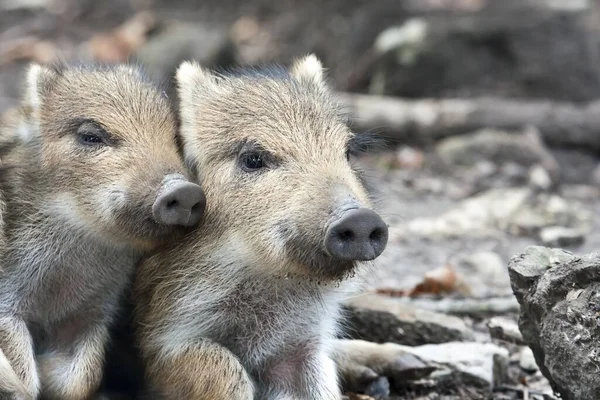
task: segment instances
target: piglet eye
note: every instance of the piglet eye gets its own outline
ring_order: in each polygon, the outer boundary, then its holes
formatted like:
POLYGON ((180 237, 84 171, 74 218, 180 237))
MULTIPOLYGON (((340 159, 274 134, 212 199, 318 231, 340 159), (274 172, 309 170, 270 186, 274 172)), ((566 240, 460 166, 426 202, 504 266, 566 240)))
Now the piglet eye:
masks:
POLYGON ((93 122, 83 122, 78 128, 76 133, 78 142, 82 145, 87 146, 99 146, 106 145, 108 140, 108 135, 106 131, 101 127, 97 124, 93 122))
POLYGON ((80 134, 80 139, 83 143, 88 144, 98 144, 103 142, 101 138, 98 136, 91 134, 82 134, 81 136, 80 134))
POLYGON ((242 154, 241 160, 243 169, 248 172, 259 170, 265 167, 265 163, 264 162, 263 157, 260 153, 254 152, 249 153, 242 154))

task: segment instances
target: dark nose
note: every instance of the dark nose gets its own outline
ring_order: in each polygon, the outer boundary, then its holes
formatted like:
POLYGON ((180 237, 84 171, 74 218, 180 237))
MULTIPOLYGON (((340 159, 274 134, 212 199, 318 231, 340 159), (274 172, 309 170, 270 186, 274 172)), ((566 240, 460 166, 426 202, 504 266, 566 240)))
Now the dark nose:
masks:
POLYGON ((153 205, 153 214, 156 221, 162 225, 171 225, 190 227, 197 225, 202 217, 205 209, 206 201, 203 191, 199 185, 183 180, 177 180, 173 182, 167 181, 160 192, 153 205))
POLYGON ((326 250, 330 256, 343 260, 354 261, 366 261, 375 259, 383 252, 387 244, 388 236, 388 230, 387 226, 377 213, 367 208, 359 208, 348 211, 339 219, 331 224, 326 232, 325 241, 325 246, 326 250))

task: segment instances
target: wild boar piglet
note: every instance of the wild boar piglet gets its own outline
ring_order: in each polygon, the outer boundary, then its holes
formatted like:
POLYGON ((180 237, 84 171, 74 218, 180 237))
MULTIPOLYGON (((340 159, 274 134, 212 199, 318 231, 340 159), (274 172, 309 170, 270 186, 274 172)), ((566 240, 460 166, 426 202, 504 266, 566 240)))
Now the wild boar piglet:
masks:
POLYGON ((150 389, 157 396, 170 399, 341 399, 335 364, 331 357, 332 342, 338 328, 341 299, 352 294, 365 271, 387 246, 388 227, 375 211, 361 179, 348 158, 358 137, 351 132, 323 77, 323 67, 314 55, 298 60, 289 70, 276 68, 218 76, 189 61, 179 66, 177 77, 180 98, 181 130, 186 163, 195 171, 207 197, 207 211, 199 229, 143 262, 134 285, 138 342, 146 365, 150 389))
POLYGON ((86 399, 95 391, 100 382, 109 326, 115 315, 120 297, 141 257, 182 230, 187 230, 197 224, 204 211, 205 198, 200 186, 189 181, 176 137, 177 125, 168 100, 134 66, 63 66, 54 68, 34 65, 27 71, 24 100, 19 114, 6 120, 2 126, 0 177, 2 245, 0 250, 0 392, 11 398, 86 399))

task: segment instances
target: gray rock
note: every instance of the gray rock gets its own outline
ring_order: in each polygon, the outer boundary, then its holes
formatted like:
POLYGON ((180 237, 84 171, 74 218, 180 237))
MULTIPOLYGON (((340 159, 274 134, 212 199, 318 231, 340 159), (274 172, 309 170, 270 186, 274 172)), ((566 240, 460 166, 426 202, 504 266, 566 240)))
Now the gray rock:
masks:
POLYGON ((552 386, 566 400, 590 400, 597 399, 600 392, 600 377, 597 372, 600 364, 600 344, 595 338, 600 337, 600 325, 597 320, 600 309, 600 254, 593 254, 578 256, 563 250, 532 246, 513 258, 508 265, 513 291, 521 306, 519 325, 524 339, 533 352, 537 364, 552 386))
POLYGON ((386 385, 382 379, 377 383, 378 378, 383 377, 390 379, 397 383, 418 380, 427 376, 437 368, 435 366, 427 365, 417 357, 405 351, 403 346, 393 343, 386 343, 382 344, 369 342, 361 340, 348 340, 340 339, 335 342, 333 355, 346 390, 358 392, 363 392, 371 386, 371 391, 386 385))
POLYGON ((522 132, 509 132, 492 129, 483 129, 472 133, 448 138, 440 141, 436 147, 436 152, 442 160, 451 165, 466 166, 472 166, 484 161, 491 162, 500 166, 511 163, 526 167, 532 167, 539 164, 546 170, 551 171, 552 176, 557 177, 559 173, 557 163, 553 156, 546 148, 540 139, 538 133, 532 129, 522 132))
POLYGON ((390 343, 379 344, 357 340, 338 340, 336 347, 338 357, 335 358, 339 366, 344 382, 351 385, 345 389, 358 389, 363 392, 367 390, 373 396, 384 393, 389 382, 393 383, 395 389, 401 392, 407 388, 417 389, 421 392, 443 387, 444 389, 459 388, 466 384, 473 388, 481 389, 488 394, 493 386, 506 381, 507 377, 509 355, 508 350, 490 343, 462 342, 452 342, 441 344, 418 346, 414 347, 390 343), (363 378, 365 369, 387 379, 363 378))
MULTIPOLYGON (((529 184, 534 188, 544 190, 550 190, 558 183, 553 180, 550 174, 545 168, 540 165, 535 165, 530 169, 529 174, 529 184)), ((557 177, 558 173, 554 176, 557 177)))
MULTIPOLYGON (((480 387, 484 387, 491 391, 494 385, 505 381, 507 377, 509 354, 508 350, 490 343, 460 342, 449 343, 411 347, 403 346, 404 350, 416 356, 424 362, 443 367, 455 374, 458 373, 462 381, 467 381, 480 387)), ((444 375, 442 367, 438 374, 444 375)), ((435 378, 435 373, 430 376, 435 378)))
POLYGON ((520 368, 527 372, 531 373, 535 373, 539 370, 533 352, 529 347, 525 347, 522 351, 519 360, 519 364, 520 368))
POLYGON ((519 330, 517 323, 514 321, 505 317, 494 317, 489 320, 487 324, 490 334, 492 338, 506 341, 512 343, 521 345, 524 344, 523 337, 519 330))
POLYGON ((348 333, 354 338, 378 343, 391 342, 414 346, 429 343, 441 343, 453 341, 466 341, 473 340, 473 332, 467 327, 462 319, 455 317, 416 308, 412 305, 388 297, 377 295, 366 295, 353 298, 344 304, 348 311, 348 323, 351 328, 348 333))
POLYGON ((547 227, 541 230, 540 235, 540 239, 543 245, 551 247, 564 247, 582 244, 585 238, 583 234, 580 230, 576 229, 556 226, 551 227, 547 227))

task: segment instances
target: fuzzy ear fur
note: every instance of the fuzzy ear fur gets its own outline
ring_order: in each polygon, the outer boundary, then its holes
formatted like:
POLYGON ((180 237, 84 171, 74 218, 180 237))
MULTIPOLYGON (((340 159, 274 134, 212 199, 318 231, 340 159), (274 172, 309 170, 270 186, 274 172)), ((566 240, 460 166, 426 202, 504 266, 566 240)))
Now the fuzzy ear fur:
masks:
POLYGON ((194 94, 198 88, 207 88, 217 84, 217 80, 214 74, 208 70, 202 67, 197 63, 193 61, 185 61, 177 68, 176 75, 176 79, 180 101, 184 104, 191 104, 194 98, 194 94))
POLYGON ((300 59, 296 60, 291 68, 290 73, 293 77, 299 80, 307 80, 319 85, 320 86, 324 86, 324 69, 322 64, 314 54, 310 54, 300 59))
POLYGON ((17 132, 22 141, 28 141, 39 134, 39 128, 40 110, 48 91, 59 75, 58 71, 48 67, 33 63, 28 68, 25 79, 25 89, 23 106, 26 111, 28 118, 21 120, 17 132))
POLYGON ((41 106, 45 93, 58 75, 56 71, 50 68, 35 63, 30 65, 26 75, 26 82, 25 103, 34 110, 38 110, 41 106))
POLYGON ((181 122, 180 134, 183 141, 183 146, 185 161, 189 167, 194 168, 197 162, 197 150, 199 146, 196 129, 196 119, 199 100, 205 96, 201 95, 203 91, 209 90, 217 85, 217 77, 210 71, 203 68, 197 63, 193 61, 185 61, 177 68, 176 75, 176 80, 179 97, 179 110, 181 122))

